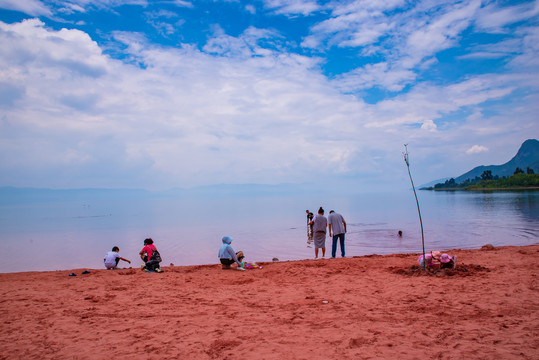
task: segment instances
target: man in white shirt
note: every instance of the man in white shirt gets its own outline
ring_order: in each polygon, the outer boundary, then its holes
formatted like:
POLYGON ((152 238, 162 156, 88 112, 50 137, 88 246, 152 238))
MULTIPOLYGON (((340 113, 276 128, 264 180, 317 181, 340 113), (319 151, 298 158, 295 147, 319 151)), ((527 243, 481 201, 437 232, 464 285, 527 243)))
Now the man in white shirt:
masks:
POLYGON ((104 264, 107 269, 116 269, 120 259, 127 262, 130 264, 130 260, 120 257, 119 252, 119 248, 116 246, 114 246, 111 251, 107 253, 104 259, 104 264))

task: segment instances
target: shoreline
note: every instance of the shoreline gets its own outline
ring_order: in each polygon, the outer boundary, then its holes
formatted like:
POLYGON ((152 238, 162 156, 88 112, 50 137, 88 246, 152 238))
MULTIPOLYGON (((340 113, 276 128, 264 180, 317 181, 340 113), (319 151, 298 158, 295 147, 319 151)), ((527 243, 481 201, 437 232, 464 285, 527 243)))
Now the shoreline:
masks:
POLYGON ((264 268, 244 271, 221 270, 219 265, 164 266, 165 273, 144 273, 140 269, 92 270, 86 275, 81 274, 83 269, 0 273, 2 297, 2 330, 5 340, 0 358, 76 358, 81 359, 114 357, 118 359, 143 358, 229 359, 240 356, 267 359, 374 359, 398 356, 405 359, 432 357, 443 359, 464 358, 535 358, 539 344, 539 285, 536 280, 539 273, 539 244, 524 246, 504 246, 488 250, 447 250, 457 257, 457 271, 423 276, 411 270, 417 265, 417 253, 361 256, 346 258, 258 263, 264 268), (68 277, 74 271, 77 277, 68 277))
POLYGON ((539 190, 539 187, 512 187, 510 188, 469 188, 471 189, 463 188, 445 188, 437 189, 431 188, 433 189, 424 188, 418 190, 435 191, 522 191, 524 190, 535 191, 539 190))
MULTIPOLYGON (((26 270, 10 272, 0 272, 0 276, 10 274, 52 273, 65 272, 100 271, 108 271, 103 267, 96 268, 90 267, 77 267, 69 269, 43 270, 26 270)), ((410 252, 410 251, 386 253, 377 254, 377 253, 362 255, 354 255, 345 257, 348 259, 355 259, 375 257, 394 256, 415 256, 417 257, 423 253, 419 250, 410 252)), ((315 260, 313 258, 303 258, 299 259, 293 259, 273 261, 259 261, 247 259, 248 262, 255 262, 260 265, 264 265, 280 263, 285 263, 309 261, 315 260)), ((216 263, 208 263, 181 265, 162 265, 163 269, 171 268, 175 269, 180 268, 188 268, 193 267, 197 268, 204 267, 213 267, 220 264, 216 263)), ((458 248, 440 248, 436 250, 443 252, 464 251, 470 251, 481 250, 481 247, 462 247, 458 248)), ((113 270, 107 270, 115 272, 133 270, 140 270, 141 261, 133 260, 140 266, 121 267, 126 263, 120 260, 120 267, 113 270)), ((539 246, 539 241, 533 244, 519 245, 505 245, 495 246, 495 249, 507 247, 516 247, 539 246)), ((337 259, 331 259, 331 248, 327 248, 325 252, 330 254, 325 257, 320 259, 325 260, 337 260, 342 258, 337 254, 337 259)), ((481 246, 483 247, 491 244, 486 244, 481 246)), ((428 254, 430 251, 426 251, 428 254)))

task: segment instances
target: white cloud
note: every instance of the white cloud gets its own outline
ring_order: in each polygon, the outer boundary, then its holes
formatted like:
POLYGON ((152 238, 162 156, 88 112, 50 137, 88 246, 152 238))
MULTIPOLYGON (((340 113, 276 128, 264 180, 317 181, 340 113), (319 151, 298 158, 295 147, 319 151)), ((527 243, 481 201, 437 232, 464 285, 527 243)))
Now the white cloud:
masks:
POLYGON ((486 30, 492 32, 504 32, 504 27, 508 25, 534 17, 539 14, 539 1, 536 0, 531 2, 526 2, 518 5, 499 7, 497 3, 491 3, 483 7, 479 12, 476 22, 476 26, 481 30, 486 30))
POLYGON ((174 12, 162 9, 159 10, 150 12, 147 12, 145 13, 147 17, 154 19, 161 18, 174 18, 178 17, 178 14, 174 12))
POLYGON ((180 27, 185 23, 185 19, 175 19, 179 17, 177 13, 170 11, 161 9, 157 11, 147 12, 145 14, 148 23, 158 31, 161 35, 166 37, 175 33, 179 27, 180 27))
POLYGON ((407 85, 415 82, 417 70, 423 70, 436 63, 434 55, 443 50, 457 46, 460 34, 471 25, 481 4, 480 0, 472 0, 457 3, 419 2, 411 4, 403 1, 374 2, 370 1, 357 1, 344 4, 332 2, 332 17, 311 27, 311 34, 304 39, 302 46, 310 48, 337 47, 361 47, 367 56, 386 57, 383 61, 376 63, 368 63, 338 78, 346 83, 340 86, 348 91, 363 89, 371 87, 381 87, 391 91, 400 91, 407 85), (394 11, 398 9, 407 11, 394 11))
POLYGON ((235 57, 242 57, 246 58, 255 55, 269 55, 271 51, 263 49, 259 44, 260 41, 265 41, 267 46, 268 43, 275 43, 274 40, 279 37, 277 33, 273 31, 251 27, 247 28, 240 36, 234 37, 226 34, 220 26, 214 26, 214 34, 207 42, 205 46, 203 47, 204 51, 222 56, 235 57))
POLYGON ((63 3, 61 8, 58 9, 58 12, 64 14, 86 13, 86 9, 81 6, 77 4, 69 3, 63 3))
POLYGON ((46 16, 50 16, 52 13, 50 9, 40 1, 36 0, 0 0, 0 8, 4 9, 20 11, 32 16, 39 16, 43 15, 46 16))
POLYGON ((256 9, 253 5, 249 4, 245 5, 245 10, 250 13, 254 15, 255 13, 256 15, 256 9))
MULTIPOLYGON (((415 85, 407 92, 370 105, 355 96, 344 95, 319 70, 321 60, 284 51, 277 32, 251 27, 235 38, 217 27, 204 48, 187 45, 171 48, 149 44, 142 34, 114 32, 114 40, 122 43, 122 60, 112 59, 86 34, 78 30, 52 30, 36 19, 12 24, 0 23, 0 66, 0 94, 14 94, 0 101, 0 183, 11 184, 36 178, 44 179, 41 186, 74 187, 92 186, 161 188, 221 183, 323 182, 341 175, 361 178, 383 173, 385 178, 392 178, 402 166, 402 143, 409 143, 421 162, 420 154, 438 154, 450 162, 449 149, 457 143, 461 149, 475 143, 492 143, 494 139, 515 139, 537 131, 535 97, 518 98, 518 106, 499 104, 495 116, 487 116, 482 106, 508 97, 523 84, 533 87, 534 77, 511 74, 472 76, 451 85, 440 86, 424 82, 415 85), (460 112, 463 120, 452 122, 443 117, 460 112)), ((389 90, 414 80, 415 73, 395 61, 375 64, 342 77, 338 86, 354 88, 382 85, 389 90)), ((426 181, 442 176, 425 171, 426 181)))
POLYGON ((48 77, 64 78, 74 73, 91 77, 97 77, 106 72, 107 63, 101 51, 96 42, 92 41, 88 35, 82 31, 62 29, 55 32, 48 32, 43 28, 44 24, 39 20, 33 19, 10 25, 0 22, 0 31, 3 36, 3 45, 0 49, 0 61, 6 70, 17 63, 16 71, 11 73, 6 72, 7 76, 14 77, 26 75, 30 71, 41 68, 55 69, 47 73, 48 77), (29 67, 28 71, 24 70, 25 66, 29 67))
MULTIPOLYGON (((125 173, 137 170, 137 176, 129 180, 145 187, 160 187, 185 186, 216 182, 285 182, 291 177, 306 178, 318 172, 320 163, 337 173, 344 171, 354 151, 352 134, 357 132, 357 117, 349 117, 349 112, 359 112, 362 105, 354 99, 344 97, 327 85, 325 78, 310 71, 314 60, 295 55, 278 54, 256 57, 214 57, 193 48, 168 49, 149 46, 143 38, 122 33, 115 34, 124 41, 133 59, 146 64, 144 69, 106 57, 87 35, 77 30, 48 30, 37 20, 11 25, 0 23, 0 42, 12 37, 17 46, 5 48, 0 54, 0 61, 7 66, 0 79, 7 84, 23 84, 24 91, 19 94, 20 107, 7 109, 5 125, 15 126, 18 130, 3 131, 0 141, 3 168, 18 167, 8 160, 14 156, 13 139, 23 133, 36 138, 25 148, 16 150, 18 162, 24 163, 36 172, 64 171, 63 182, 82 185, 83 180, 73 178, 84 169, 99 168, 120 183, 125 173), (100 69, 90 75, 79 69, 100 69)), ((258 39, 254 29, 245 36, 258 39)))
MULTIPOLYGON (((147 6, 148 2, 147 0, 68 0, 70 1, 59 2, 66 5, 75 4, 81 7, 85 8, 90 6, 94 6, 100 8, 111 8, 124 5, 132 5, 147 6)), ((184 2, 179 0, 173 0, 172 3, 179 2, 184 2)))
POLYGON ((467 150, 466 149, 466 154, 470 155, 479 153, 486 152, 489 150, 487 147, 480 145, 473 145, 472 147, 467 150))
POLYGON ((194 7, 193 3, 190 1, 178 0, 174 0, 171 2, 180 7, 187 7, 191 8, 194 7))
POLYGON ((537 76, 539 75, 539 27, 528 27, 521 30, 519 33, 522 37, 522 45, 520 49, 519 54, 512 59, 509 64, 514 70, 521 72, 530 72, 537 76))
POLYGON ((288 16, 299 15, 303 15, 305 16, 321 9, 316 0, 264 0, 264 6, 269 9, 271 9, 277 14, 290 15, 288 16))
POLYGON ((400 50, 403 54, 406 54, 411 61, 407 61, 406 67, 413 67, 425 58, 433 55, 441 50, 449 48, 455 45, 456 37, 471 24, 473 18, 475 13, 479 8, 481 3, 479 0, 475 0, 461 6, 455 6, 436 18, 430 20, 429 23, 416 29, 408 36, 405 47, 400 50))
MULTIPOLYGON (((374 107, 374 113, 368 117, 366 127, 387 128, 398 126, 404 126, 420 124, 431 130, 430 121, 441 119, 445 115, 467 108, 477 106, 489 100, 494 101, 510 94, 514 89, 507 78, 495 76, 482 76, 444 87, 425 84, 418 84, 407 93, 392 99, 380 101, 374 107)), ((472 136, 476 132, 468 126, 468 136, 472 136)), ((511 81, 518 81, 516 78, 511 81)))
POLYGON ((383 87, 390 91, 399 91, 403 89, 405 85, 415 80, 416 76, 414 72, 404 69, 391 69, 387 63, 384 62, 371 65, 369 64, 362 68, 358 68, 348 73, 337 76, 334 82, 335 86, 345 92, 354 92, 360 89, 365 89, 377 86, 383 87))
POLYGON ((423 123, 421 127, 421 129, 431 132, 433 132, 437 130, 437 126, 433 121, 433 120, 428 119, 430 120, 427 120, 423 121, 423 123))
MULTIPOLYGON (((117 7, 127 5, 137 5, 145 8, 148 4, 148 0, 61 0, 59 1, 49 1, 53 12, 57 12, 63 14, 85 13, 90 9, 100 9, 111 10, 117 7)), ((179 0, 175 0, 170 3, 179 2, 178 6, 187 6, 188 2, 186 2, 179 0), (187 3, 186 5, 181 5, 181 3, 187 3)), ((34 0, 20 0, 22 1, 15 0, 15 1, 24 3, 29 1, 34 2, 34 0)), ((50 14, 35 14, 38 15, 52 15, 50 14)), ((1 1, 11 1, 9 0, 0 0, 1 1)))
POLYGON ((315 48, 327 41, 328 46, 353 47, 363 46, 377 42, 379 38, 385 35, 394 28, 394 23, 383 13, 397 7, 403 5, 404 1, 381 1, 377 2, 365 1, 358 1, 346 4, 338 3, 330 3, 333 16, 316 24, 311 29, 311 34, 304 39, 302 46, 306 47, 315 48))

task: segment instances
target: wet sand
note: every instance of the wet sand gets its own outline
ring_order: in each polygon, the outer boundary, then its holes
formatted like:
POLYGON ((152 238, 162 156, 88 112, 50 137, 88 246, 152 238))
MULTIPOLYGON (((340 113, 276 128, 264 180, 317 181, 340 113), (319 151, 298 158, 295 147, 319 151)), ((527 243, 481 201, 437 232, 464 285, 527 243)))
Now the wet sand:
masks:
POLYGON ((2 345, 0 359, 252 359, 464 359, 539 359, 539 245, 522 247, 502 247, 491 250, 453 250, 447 252, 457 256, 457 269, 428 274, 415 267, 417 254, 357 257, 353 258, 263 263, 263 268, 245 271, 221 270, 219 265, 165 267, 162 274, 142 272, 138 269, 108 270, 81 269, 61 271, 0 274, 2 345))

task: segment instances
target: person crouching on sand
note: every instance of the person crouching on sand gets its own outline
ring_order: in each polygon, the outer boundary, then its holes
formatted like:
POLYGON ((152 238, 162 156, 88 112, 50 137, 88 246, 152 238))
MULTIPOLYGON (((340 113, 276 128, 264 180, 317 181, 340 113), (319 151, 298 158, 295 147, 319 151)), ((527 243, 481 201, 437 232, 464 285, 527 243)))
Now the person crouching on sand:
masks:
POLYGON ((116 269, 120 260, 127 261, 130 265, 131 261, 129 260, 119 256, 119 248, 116 246, 114 246, 111 251, 107 253, 104 259, 104 264, 107 269, 116 269))
POLYGON ((159 272, 157 273, 163 272, 159 264, 161 260, 160 255, 156 248, 153 244, 153 240, 150 238, 144 239, 144 245, 143 249, 139 252, 141 259, 146 263, 142 266, 142 270, 149 272, 159 272))
POLYGON ((440 268, 455 268, 456 266, 456 256, 451 256, 445 253, 441 253, 440 251, 431 251, 432 258, 440 265, 440 268))
POLYGON ((423 260, 423 255, 419 255, 418 262, 420 266, 424 267, 426 266, 432 268, 456 268, 456 256, 451 256, 445 253, 442 254, 440 251, 431 251, 431 253, 425 254, 425 260, 423 260))
POLYGON ((228 236, 224 236, 222 239, 222 244, 219 250, 219 255, 220 261, 222 265, 222 269, 230 269, 233 262, 238 264, 237 270, 246 270, 242 266, 241 262, 244 256, 242 251, 235 252, 231 246, 232 238, 228 236))
POLYGON ((440 256, 440 267, 443 268, 448 268, 452 269, 456 268, 456 256, 451 256, 445 253, 440 256))

